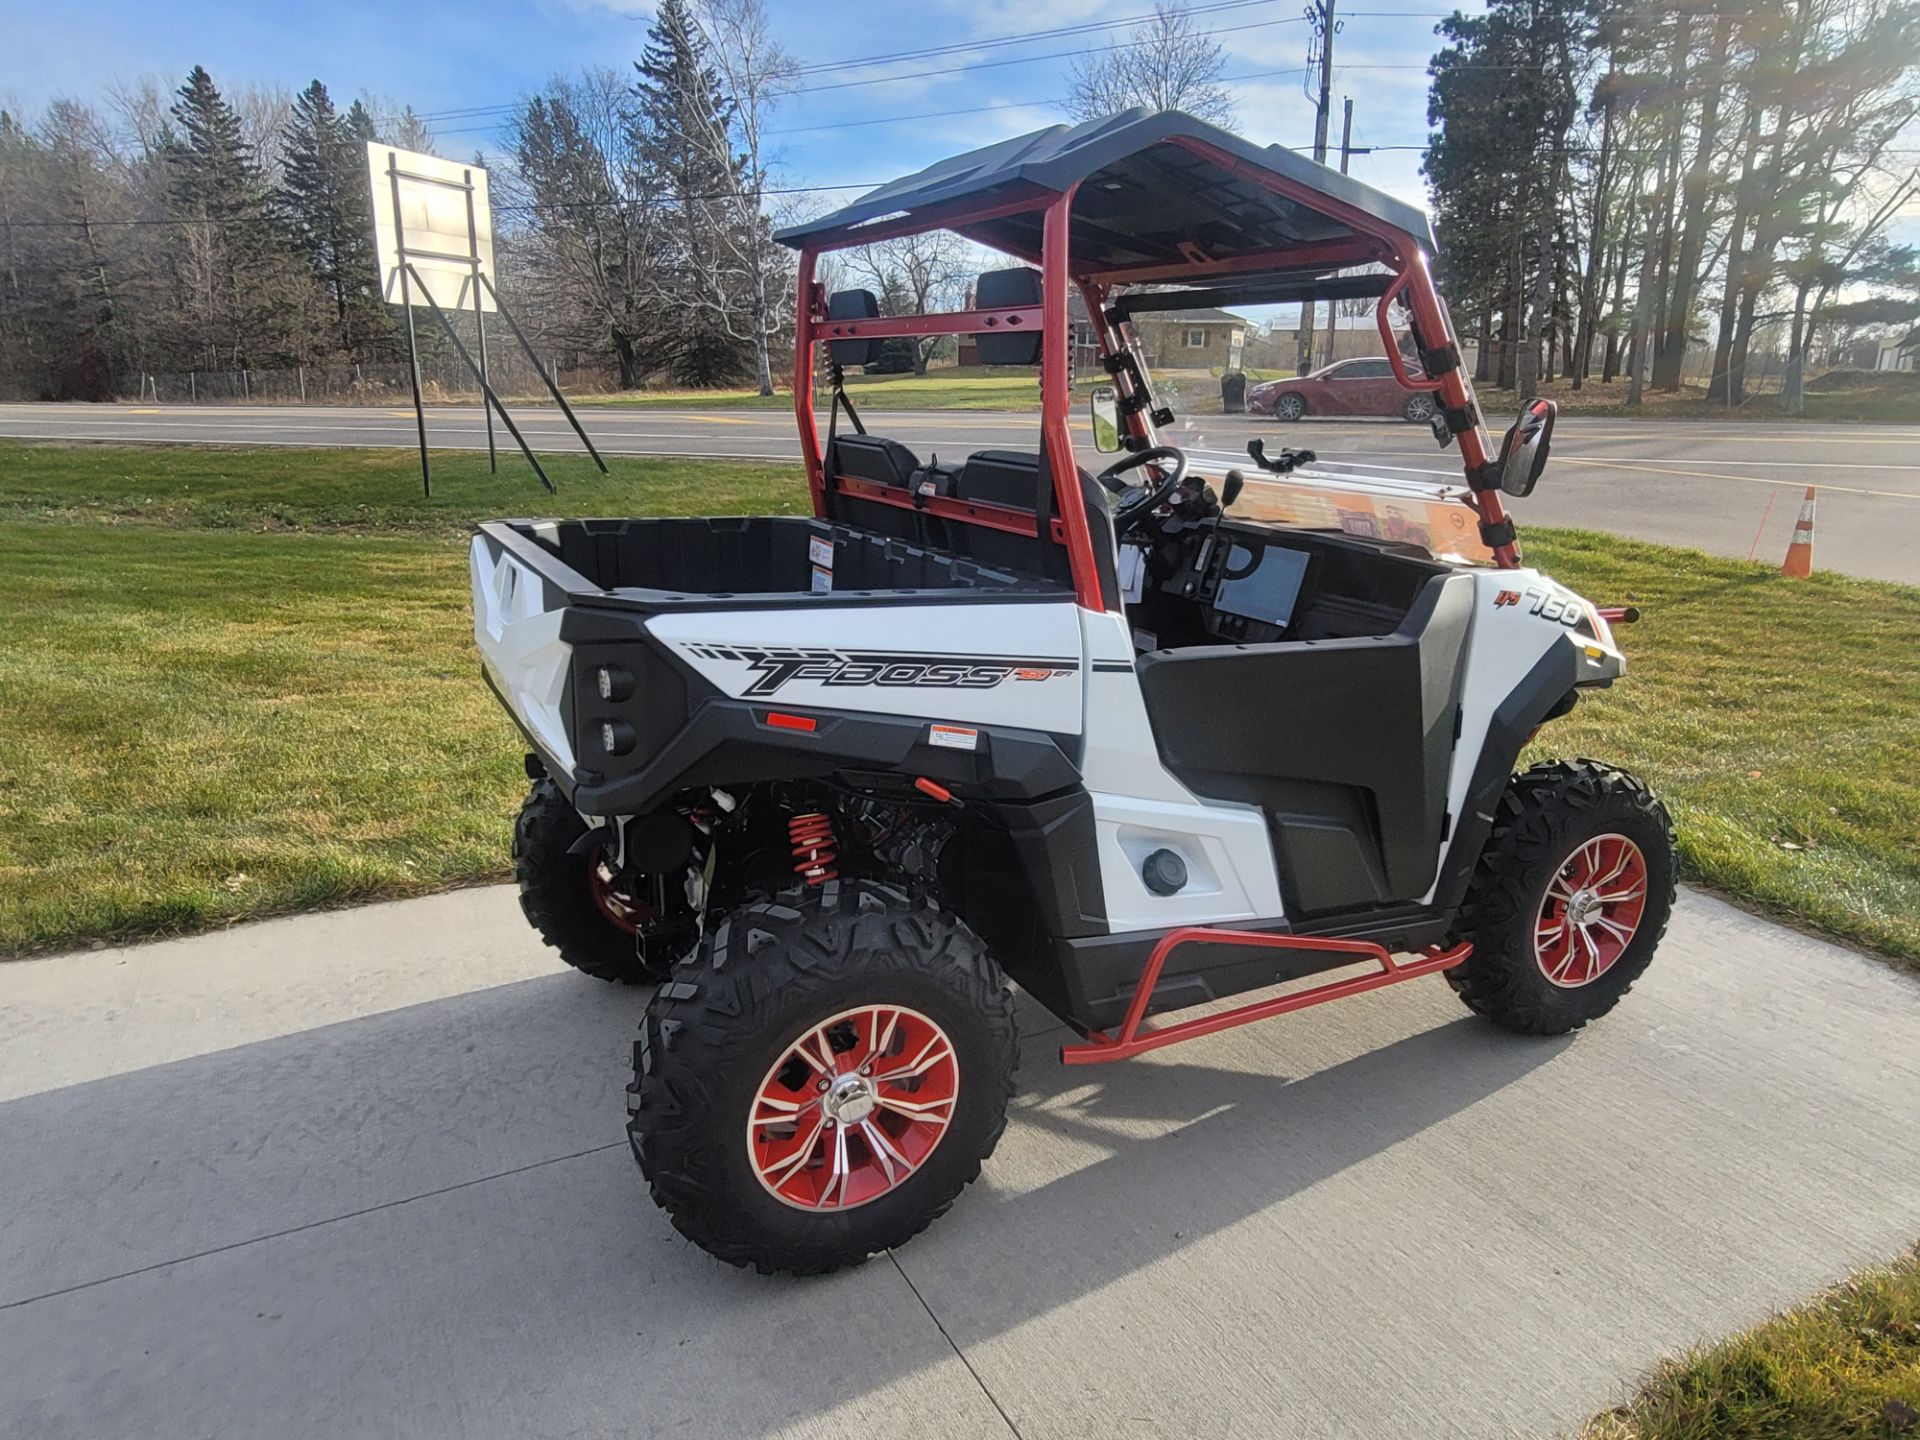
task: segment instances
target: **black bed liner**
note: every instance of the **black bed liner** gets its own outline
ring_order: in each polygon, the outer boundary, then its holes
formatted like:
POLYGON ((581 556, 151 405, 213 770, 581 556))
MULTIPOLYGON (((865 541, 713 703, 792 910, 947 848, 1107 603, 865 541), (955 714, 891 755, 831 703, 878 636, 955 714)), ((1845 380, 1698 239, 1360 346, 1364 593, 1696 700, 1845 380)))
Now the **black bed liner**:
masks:
POLYGON ((1073 595, 1071 589, 1055 582, 996 569, 898 538, 807 517, 496 520, 479 526, 481 536, 528 565, 550 588, 547 609, 570 603, 649 611, 671 611, 924 603, 932 593, 943 603, 1058 602, 1073 595), (817 544, 831 546, 830 589, 815 589, 817 544))

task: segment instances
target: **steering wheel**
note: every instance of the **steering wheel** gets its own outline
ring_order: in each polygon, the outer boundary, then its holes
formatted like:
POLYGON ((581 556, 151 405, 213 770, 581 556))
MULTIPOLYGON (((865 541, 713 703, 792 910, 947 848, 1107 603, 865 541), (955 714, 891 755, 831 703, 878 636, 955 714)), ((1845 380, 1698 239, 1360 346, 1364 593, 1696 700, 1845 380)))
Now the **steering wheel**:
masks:
POLYGON ((1188 462, 1183 450, 1170 446, 1156 446, 1124 457, 1103 471, 1096 479, 1119 499, 1112 516, 1116 536, 1125 534, 1173 494, 1183 481, 1188 462), (1149 463, 1168 466, 1167 473, 1157 481, 1138 486, 1126 483, 1119 478, 1149 463))

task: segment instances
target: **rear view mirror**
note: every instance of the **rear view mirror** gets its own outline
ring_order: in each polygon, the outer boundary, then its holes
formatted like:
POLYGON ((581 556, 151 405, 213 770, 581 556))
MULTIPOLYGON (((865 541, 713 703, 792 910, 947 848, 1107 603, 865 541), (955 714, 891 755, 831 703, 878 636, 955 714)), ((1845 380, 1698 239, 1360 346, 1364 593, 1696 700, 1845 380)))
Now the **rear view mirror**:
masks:
POLYGON ((1524 497, 1531 493, 1546 466, 1557 407, 1552 400, 1536 399, 1523 408, 1519 418, 1504 437, 1498 466, 1500 490, 1515 497, 1524 497))
POLYGON ((1097 386, 1090 393, 1091 420, 1095 449, 1101 453, 1117 453, 1122 447, 1117 392, 1113 386, 1097 386))

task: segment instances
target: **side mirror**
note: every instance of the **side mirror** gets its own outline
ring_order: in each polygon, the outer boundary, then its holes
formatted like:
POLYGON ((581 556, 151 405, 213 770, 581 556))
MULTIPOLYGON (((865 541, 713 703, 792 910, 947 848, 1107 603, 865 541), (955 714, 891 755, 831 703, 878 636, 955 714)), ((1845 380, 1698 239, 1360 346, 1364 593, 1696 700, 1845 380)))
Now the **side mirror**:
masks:
POLYGON ((1222 510, 1230 508, 1241 495, 1246 482, 1243 472, 1236 468, 1228 470, 1223 477, 1220 500, 1222 510))
POLYGON ((1504 436, 1498 465, 1501 491, 1516 497, 1524 497, 1531 493, 1546 466, 1557 407, 1552 400, 1536 399, 1524 408, 1515 424, 1504 436))
POLYGON ((1122 449, 1117 390, 1111 386, 1097 386, 1090 393, 1090 412, 1095 449, 1101 453, 1116 453, 1122 449))

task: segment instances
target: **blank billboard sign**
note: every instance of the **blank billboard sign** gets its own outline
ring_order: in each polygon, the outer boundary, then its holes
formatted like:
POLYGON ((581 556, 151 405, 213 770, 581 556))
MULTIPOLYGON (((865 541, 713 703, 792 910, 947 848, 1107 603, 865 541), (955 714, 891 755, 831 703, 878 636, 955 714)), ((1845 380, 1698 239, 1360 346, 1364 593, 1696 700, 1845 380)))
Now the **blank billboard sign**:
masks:
POLYGON ((430 298, 448 311, 473 309, 477 287, 482 307, 489 312, 498 309, 489 287, 474 285, 475 263, 491 282, 493 276, 493 244, 486 170, 368 141, 367 156, 384 299, 397 305, 404 299, 401 279, 402 245, 414 272, 409 288, 413 305, 424 308, 430 298))

